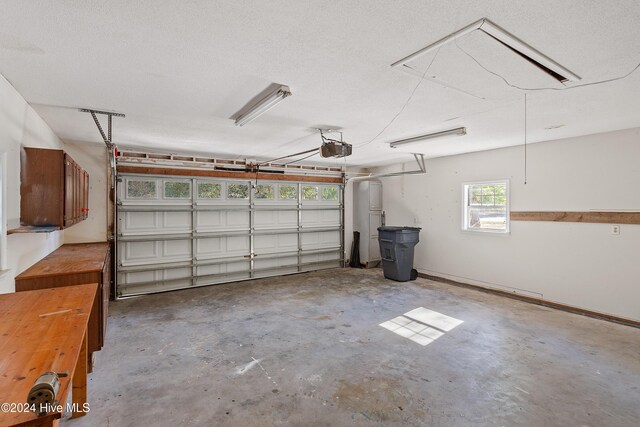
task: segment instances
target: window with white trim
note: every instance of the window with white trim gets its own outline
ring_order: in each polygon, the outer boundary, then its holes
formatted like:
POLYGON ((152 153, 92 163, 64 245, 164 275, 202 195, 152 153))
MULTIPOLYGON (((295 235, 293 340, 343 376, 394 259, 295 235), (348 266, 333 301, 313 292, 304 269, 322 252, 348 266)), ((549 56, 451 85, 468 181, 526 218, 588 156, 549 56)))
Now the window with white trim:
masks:
POLYGON ((463 184, 463 222, 462 227, 464 231, 470 231, 496 233, 509 233, 509 180, 494 181, 467 183, 463 184))

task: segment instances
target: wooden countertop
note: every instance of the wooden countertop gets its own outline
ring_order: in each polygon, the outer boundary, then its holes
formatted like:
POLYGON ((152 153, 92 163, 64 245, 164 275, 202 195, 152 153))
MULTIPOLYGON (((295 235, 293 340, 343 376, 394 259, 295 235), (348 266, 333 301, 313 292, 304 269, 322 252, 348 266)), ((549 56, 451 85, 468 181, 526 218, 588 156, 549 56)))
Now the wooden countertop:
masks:
POLYGON ((16 280, 34 278, 52 275, 59 275, 85 273, 102 271, 109 246, 109 242, 99 242, 97 243, 65 244, 32 266, 16 277, 16 280))
MULTIPOLYGON (((64 403, 80 356, 90 314, 98 285, 94 284, 82 285, 7 294, 0 295, 0 312, 2 316, 0 323, 0 392, 0 403, 19 404, 25 403, 30 389, 41 374, 48 371, 59 372, 68 372, 68 377, 61 377, 57 399, 64 403)), ((48 418, 60 418, 60 414, 49 414, 44 417, 37 417, 33 412, 8 412, 0 411, 0 425, 4 426, 37 421, 44 421, 48 418)))

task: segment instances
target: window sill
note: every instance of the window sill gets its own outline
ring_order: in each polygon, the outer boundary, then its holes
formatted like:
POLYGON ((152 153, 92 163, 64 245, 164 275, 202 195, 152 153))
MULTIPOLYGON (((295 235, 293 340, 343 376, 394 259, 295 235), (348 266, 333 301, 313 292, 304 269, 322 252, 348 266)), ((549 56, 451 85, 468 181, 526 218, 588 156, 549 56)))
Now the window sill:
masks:
POLYGON ((472 230, 468 230, 462 229, 461 232, 465 234, 476 235, 485 235, 501 237, 509 237, 511 233, 511 231, 488 231, 472 230))

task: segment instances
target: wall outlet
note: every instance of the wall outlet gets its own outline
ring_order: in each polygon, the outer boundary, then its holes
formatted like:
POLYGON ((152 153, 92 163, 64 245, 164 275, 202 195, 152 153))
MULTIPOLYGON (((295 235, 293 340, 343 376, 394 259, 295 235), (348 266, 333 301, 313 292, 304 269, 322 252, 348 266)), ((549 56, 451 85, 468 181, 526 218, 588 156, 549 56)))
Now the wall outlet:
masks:
POLYGON ((611 234, 615 235, 619 235, 620 233, 620 226, 618 225, 612 225, 611 228, 611 234))

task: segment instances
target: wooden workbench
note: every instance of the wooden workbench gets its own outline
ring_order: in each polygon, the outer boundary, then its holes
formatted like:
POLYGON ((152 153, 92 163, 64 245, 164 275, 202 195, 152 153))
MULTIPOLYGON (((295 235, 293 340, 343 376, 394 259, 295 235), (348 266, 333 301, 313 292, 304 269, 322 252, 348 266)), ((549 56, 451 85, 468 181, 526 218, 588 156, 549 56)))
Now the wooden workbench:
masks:
POLYGON ((92 283, 98 283, 97 297, 94 302, 94 308, 89 321, 88 341, 90 372, 92 371, 93 353, 100 350, 104 344, 110 294, 110 256, 109 243, 104 242, 96 243, 72 244, 65 244, 26 270, 15 278, 16 292, 83 284, 92 283))
POLYGON ((29 391, 41 374, 48 371, 59 373, 67 372, 69 376, 60 378, 60 387, 56 398, 64 407, 70 384, 72 384, 72 403, 76 404, 81 411, 72 411, 72 417, 78 417, 87 414, 81 410, 87 401, 87 329, 90 313, 96 296, 97 284, 80 285, 0 295, 0 404, 5 404, 0 412, 0 426, 26 425, 31 426, 41 425, 50 426, 63 414, 57 411, 38 418, 33 412, 7 412, 6 404, 26 404, 29 391))

